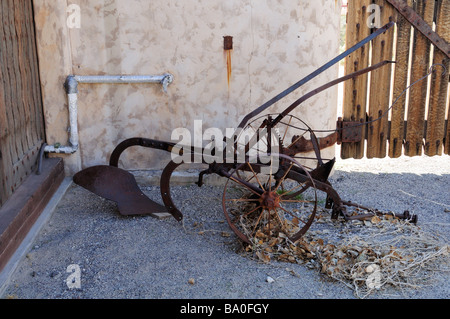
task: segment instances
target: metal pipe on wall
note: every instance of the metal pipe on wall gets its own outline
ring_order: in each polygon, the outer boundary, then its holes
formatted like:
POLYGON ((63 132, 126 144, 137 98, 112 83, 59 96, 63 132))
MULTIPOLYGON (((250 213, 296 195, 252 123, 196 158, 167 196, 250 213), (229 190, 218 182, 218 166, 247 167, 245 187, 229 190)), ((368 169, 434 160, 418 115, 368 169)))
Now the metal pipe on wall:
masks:
POLYGON ((142 76, 132 75, 115 75, 85 76, 77 76, 71 75, 67 77, 64 86, 68 98, 69 120, 69 141, 70 145, 64 146, 56 145, 46 145, 43 151, 47 153, 66 154, 72 154, 76 152, 79 146, 78 125, 78 83, 91 83, 114 84, 150 83, 157 83, 162 84, 164 93, 167 93, 167 88, 169 84, 173 82, 173 75, 167 73, 162 75, 146 75, 142 76))

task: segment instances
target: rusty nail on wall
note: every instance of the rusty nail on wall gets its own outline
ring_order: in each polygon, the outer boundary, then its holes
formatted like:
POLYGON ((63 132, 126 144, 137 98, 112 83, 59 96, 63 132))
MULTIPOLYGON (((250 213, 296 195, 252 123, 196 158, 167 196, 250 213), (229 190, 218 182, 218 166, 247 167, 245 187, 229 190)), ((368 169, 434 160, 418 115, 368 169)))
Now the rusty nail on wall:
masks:
POLYGON ((224 50, 232 50, 233 48, 233 37, 231 36, 224 36, 224 50))

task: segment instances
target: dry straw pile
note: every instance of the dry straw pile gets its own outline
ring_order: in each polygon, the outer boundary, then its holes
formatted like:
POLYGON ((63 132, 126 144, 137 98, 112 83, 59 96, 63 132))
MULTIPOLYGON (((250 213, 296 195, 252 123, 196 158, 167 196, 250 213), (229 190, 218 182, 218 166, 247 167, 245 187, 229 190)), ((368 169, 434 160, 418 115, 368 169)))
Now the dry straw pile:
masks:
MULTIPOLYGON (((276 223, 276 219, 272 219, 271 224, 257 230, 256 234, 252 239, 252 245, 248 245, 245 250, 251 256, 255 256, 266 264, 274 260, 304 264, 310 268, 317 269, 323 274, 341 282, 352 288, 358 298, 364 298, 376 291, 380 291, 388 287, 394 287, 399 289, 410 288, 419 288, 429 283, 437 271, 448 271, 450 246, 439 235, 423 231, 421 227, 396 218, 389 214, 383 217, 375 216, 369 221, 332 221, 327 210, 320 208, 313 225, 303 238, 295 243, 291 242, 276 223)), ((241 225, 243 229, 250 229, 252 225, 241 225)), ((247 219, 242 223, 252 223, 247 219)))

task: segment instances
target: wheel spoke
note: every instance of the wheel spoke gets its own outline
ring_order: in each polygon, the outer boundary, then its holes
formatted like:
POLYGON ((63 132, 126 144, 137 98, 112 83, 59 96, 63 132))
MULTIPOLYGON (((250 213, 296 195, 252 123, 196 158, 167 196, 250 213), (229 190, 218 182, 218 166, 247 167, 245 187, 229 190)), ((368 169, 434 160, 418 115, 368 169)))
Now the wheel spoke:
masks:
POLYGON ((298 203, 312 203, 313 201, 306 200, 302 200, 298 199, 300 200, 282 200, 282 202, 298 203))
MULTIPOLYGON (((276 217, 277 217, 280 223, 282 228, 284 229, 285 225, 285 221, 282 220, 278 213, 277 209, 274 209, 276 217)), ((280 206, 279 208, 281 208, 280 206)))
POLYGON ((290 124, 293 118, 292 115, 289 120, 289 122, 286 126, 286 129, 281 142, 282 142, 282 145, 284 145, 284 141, 287 133, 290 127, 290 124))
POLYGON ((241 198, 237 199, 225 199, 225 201, 241 202, 257 202, 260 200, 256 199, 252 199, 241 198))
POLYGON ((287 213, 291 216, 295 218, 300 221, 306 225, 307 223, 305 222, 297 216, 292 213, 284 208, 280 206, 278 207, 287 213))
POLYGON ((261 206, 257 206, 257 207, 248 212, 244 214, 244 217, 246 217, 258 209, 263 208, 261 206))
POLYGON ((259 196, 261 195, 243 183, 232 176, 230 176, 229 179, 242 186, 249 190, 255 194, 259 196))
POLYGON ((288 191, 280 195, 280 197, 282 197, 286 195, 290 195, 288 194, 292 195, 293 191, 303 186, 305 186, 303 185, 307 183, 305 181, 304 183, 300 183, 296 186, 288 191))
POLYGON ((292 168, 294 164, 295 163, 291 163, 290 167, 288 169, 283 176, 278 182, 275 188, 276 191, 280 186, 286 177, 288 173, 289 173, 292 168))
POLYGON ((257 222, 255 223, 252 233, 252 235, 255 234, 256 229, 263 215, 265 210, 263 209, 261 213, 258 218, 257 222))
POLYGON ((247 163, 248 165, 253 174, 262 190, 264 191, 265 189, 262 185, 259 179, 258 179, 257 175, 253 169, 250 163, 248 161, 247 163))
MULTIPOLYGON (((246 151, 254 150, 257 154, 261 154, 267 152, 265 151, 260 149, 258 144, 257 146, 253 146, 256 148, 250 148, 246 151)), ((245 149, 246 145, 240 142, 237 142, 238 146, 242 147, 242 148, 245 152, 245 149)))
POLYGON ((306 130, 305 132, 297 137, 287 148, 290 148, 292 146, 302 138, 306 133, 306 130))
POLYGON ((271 190, 272 174, 273 173, 272 169, 273 167, 272 165, 273 157, 271 153, 270 160, 270 168, 269 183, 269 192, 273 191, 271 190))
MULTIPOLYGON (((256 134, 257 132, 257 131, 253 126, 252 127, 250 123, 249 125, 250 129, 251 127, 256 134)), ((266 145, 267 146, 268 146, 267 142, 266 142, 263 140, 258 138, 258 140, 262 140, 266 145)))

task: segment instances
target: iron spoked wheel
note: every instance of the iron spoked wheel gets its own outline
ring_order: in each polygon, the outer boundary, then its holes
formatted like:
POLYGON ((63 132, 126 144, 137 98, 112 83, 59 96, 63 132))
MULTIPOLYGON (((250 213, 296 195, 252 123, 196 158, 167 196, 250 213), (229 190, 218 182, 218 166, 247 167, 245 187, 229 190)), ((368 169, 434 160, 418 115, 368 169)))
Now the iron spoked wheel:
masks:
POLYGON ((248 161, 242 164, 232 171, 224 188, 222 203, 224 214, 229 225, 238 237, 249 245, 260 237, 277 237, 282 233, 293 242, 297 241, 310 227, 314 220, 317 209, 317 195, 313 180, 297 161, 285 155, 279 154, 272 154, 270 164, 261 164, 254 161, 248 161), (298 171, 306 172, 301 175, 298 171))

